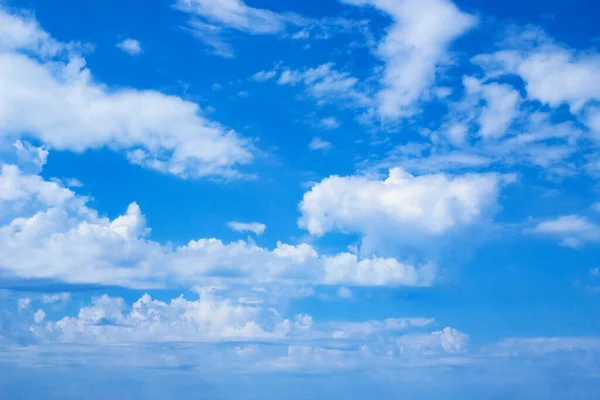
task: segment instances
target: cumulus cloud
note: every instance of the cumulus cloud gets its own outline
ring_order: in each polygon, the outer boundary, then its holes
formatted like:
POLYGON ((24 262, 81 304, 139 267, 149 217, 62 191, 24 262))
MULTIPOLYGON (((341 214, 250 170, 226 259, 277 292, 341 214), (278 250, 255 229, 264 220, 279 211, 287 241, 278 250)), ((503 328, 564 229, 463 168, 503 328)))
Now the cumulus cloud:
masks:
POLYGON ((452 42, 477 24, 475 17, 460 10, 450 0, 402 0, 398 1, 380 0, 343 0, 343 2, 359 6, 373 6, 392 17, 393 23, 388 29, 385 36, 379 44, 376 53, 385 64, 381 84, 382 88, 377 96, 377 114, 383 119, 394 119, 415 114, 417 102, 431 89, 436 79, 436 70, 439 66, 449 62, 448 49, 452 42))
POLYGON ((138 55, 142 53, 142 50, 141 43, 137 40, 129 38, 117 43, 116 47, 123 51, 124 52, 132 56, 138 55))
POLYGON ((87 198, 76 194, 55 181, 47 181, 36 175, 23 174, 16 166, 2 165, 0 173, 0 251, 3 255, 0 266, 4 271, 22 278, 48 278, 73 283, 92 283, 141 287, 164 286, 174 282, 190 285, 212 279, 236 280, 249 283, 266 282, 299 282, 320 284, 371 285, 406 285, 417 286, 430 285, 434 278, 429 265, 419 266, 384 258, 359 258, 349 254, 320 255, 313 247, 305 243, 294 245, 280 243, 272 250, 258 246, 249 240, 226 243, 214 238, 203 238, 175 248, 146 239, 149 230, 145 217, 136 203, 130 204, 125 214, 112 219, 99 216, 95 210, 87 206, 87 198))
POLYGON ((574 215, 565 215, 552 220, 548 220, 540 223, 534 228, 527 231, 531 233, 558 238, 563 246, 575 248, 580 247, 589 242, 596 242, 600 241, 600 227, 590 221, 585 217, 574 215))
POLYGON ((440 174, 413 176, 398 167, 389 171, 389 177, 384 180, 373 179, 365 176, 352 176, 346 177, 334 176, 327 178, 315 185, 306 193, 300 206, 302 215, 299 224, 313 235, 320 236, 328 232, 337 231, 375 236, 382 235, 400 237, 407 240, 425 236, 439 236, 455 229, 475 224, 494 213, 499 189, 505 178, 496 174, 470 174, 462 176, 453 176, 440 174))
POLYGON ((483 67, 491 77, 507 74, 519 75, 525 81, 527 96, 531 99, 538 100, 555 108, 563 104, 568 104, 573 112, 577 114, 588 101, 600 99, 600 56, 595 52, 578 51, 564 47, 554 42, 539 30, 532 29, 521 32, 512 39, 512 48, 503 49, 494 53, 478 55, 472 60, 483 67))
POLYGON ((253 158, 251 143, 234 132, 204 117, 198 105, 177 97, 150 90, 144 91, 126 88, 112 89, 94 80, 81 55, 73 51, 67 51, 69 46, 55 41, 32 20, 10 14, 0 8, 0 19, 10 22, 0 32, 0 106, 0 137, 17 139, 24 133, 41 141, 50 149, 68 150, 77 152, 104 147, 125 151, 130 161, 150 169, 187 178, 195 178, 208 176, 231 178, 239 176, 238 166, 250 163, 253 158), (41 57, 31 56, 31 50, 41 57))
POLYGON ((255 234, 260 236, 265 232, 266 228, 265 224, 255 222, 249 223, 237 222, 233 221, 228 223, 229 228, 237 232, 251 232, 255 234))
POLYGON ((42 309, 38 309, 34 315, 34 322, 37 324, 41 324, 44 320, 46 316, 46 314, 42 309))
POLYGON ((469 336, 453 328, 447 327, 440 331, 433 332, 430 334, 409 334, 400 337, 395 341, 401 354, 407 354, 416 353, 428 355, 443 353, 453 354, 466 352, 469 341, 469 336))

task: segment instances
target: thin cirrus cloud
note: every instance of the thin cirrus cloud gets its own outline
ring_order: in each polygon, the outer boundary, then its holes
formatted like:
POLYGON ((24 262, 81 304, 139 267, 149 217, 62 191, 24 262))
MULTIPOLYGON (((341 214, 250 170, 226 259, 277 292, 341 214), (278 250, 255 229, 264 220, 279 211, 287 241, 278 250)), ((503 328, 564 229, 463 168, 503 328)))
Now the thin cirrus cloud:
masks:
POLYGON ((288 23, 297 21, 301 18, 290 13, 285 15, 276 13, 269 10, 251 7, 240 0, 177 0, 174 7, 190 16, 186 29, 212 49, 214 54, 224 57, 233 57, 234 50, 223 37, 227 30, 234 30, 255 35, 275 34, 283 31, 288 23))
POLYGON ((204 117, 198 105, 175 96, 165 95, 159 92, 128 89, 112 90, 94 80, 81 55, 74 50, 75 45, 60 43, 50 37, 34 20, 8 13, 0 8, 0 18, 6 23, 0 32, 0 86, 4 87, 0 95, 0 135, 5 138, 17 138, 25 131, 42 142, 50 149, 69 150, 77 152, 104 147, 125 151, 130 162, 154 170, 187 178, 214 177, 230 179, 242 176, 237 167, 251 163, 254 157, 252 142, 219 124, 204 117), (28 51, 35 51, 41 58, 28 55, 28 51))
POLYGON ((564 215, 556 218, 541 222, 532 229, 525 231, 533 234, 557 238, 564 247, 578 248, 590 242, 600 242, 600 227, 592 222, 587 218, 583 216, 573 215, 564 215))

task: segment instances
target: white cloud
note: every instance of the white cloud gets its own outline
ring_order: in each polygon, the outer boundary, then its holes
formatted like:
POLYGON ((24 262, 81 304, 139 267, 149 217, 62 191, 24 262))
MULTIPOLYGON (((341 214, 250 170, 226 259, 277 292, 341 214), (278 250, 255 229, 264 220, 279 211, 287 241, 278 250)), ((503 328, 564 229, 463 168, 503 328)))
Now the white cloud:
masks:
POLYGON ((260 71, 254 74, 251 78, 252 79, 260 82, 269 80, 273 78, 277 75, 277 71, 275 70, 270 70, 268 71, 260 71))
POLYGON ((469 341, 469 336, 453 328, 447 327, 441 331, 437 331, 430 334, 409 334, 400 337, 395 341, 401 354, 410 354, 415 352, 419 354, 430 355, 442 353, 446 353, 453 354, 466 352, 469 341))
MULTIPOLYGON (((31 327, 33 333, 42 340, 64 342, 71 344, 80 343, 110 344, 139 343, 249 341, 303 341, 320 338, 342 342, 348 340, 367 340, 378 336, 381 340, 392 339, 397 332, 421 329, 432 324, 435 320, 427 318, 392 318, 362 322, 325 322, 316 324, 310 315, 296 314, 287 318, 270 305, 250 304, 229 294, 209 288, 197 289, 197 298, 191 301, 182 296, 162 301, 145 294, 132 304, 127 304, 124 299, 105 295, 93 298, 91 303, 76 310, 76 316, 67 316, 54 321, 48 321, 42 326, 31 327)), ((440 332, 444 349, 453 350, 452 339, 456 342, 461 338, 455 330, 440 332)), ((247 357, 256 353, 260 349, 254 348, 250 351, 235 349, 238 355, 247 357)), ((37 325, 45 320, 46 314, 39 310, 34 318, 37 325)), ((431 345, 431 339, 425 334, 427 347, 431 345)))
POLYGON ((346 72, 341 72, 336 70, 333 63, 326 63, 314 68, 310 68, 302 70, 283 69, 278 80, 278 84, 283 85, 295 85, 302 84, 306 86, 307 93, 321 103, 341 101, 353 106, 364 107, 372 103, 371 99, 365 92, 361 86, 359 80, 346 72))
POLYGON ((292 39, 297 40, 303 39, 307 39, 310 37, 310 33, 308 30, 304 29, 300 31, 299 31, 291 36, 292 39))
POLYGON ((394 259, 380 259, 376 258, 359 260, 357 256, 353 254, 346 253, 331 257, 325 258, 325 273, 324 282, 332 284, 351 284, 354 282, 362 282, 362 284, 370 286, 382 286, 390 284, 399 284, 403 282, 408 283, 413 286, 430 286, 435 277, 436 267, 432 264, 427 264, 417 268, 415 266, 401 263, 394 259))
POLYGON ((228 223, 229 228, 237 232, 252 232, 257 235, 261 235, 265 232, 266 228, 265 224, 255 222, 251 223, 245 223, 232 221, 228 223))
POLYGON ((320 124, 323 127, 327 129, 336 129, 340 127, 340 123, 336 118, 332 117, 329 117, 321 119, 320 124))
POLYGON ((45 304, 59 304, 66 303, 70 300, 71 296, 71 294, 66 292, 65 293, 47 294, 42 295, 41 301, 45 304))
POLYGON ((312 150, 327 150, 331 149, 332 145, 331 143, 317 137, 314 137, 309 144, 309 148, 312 150))
POLYGON ((479 134, 486 138, 497 138, 506 134, 511 124, 519 114, 520 95, 516 90, 507 85, 497 84, 493 83, 482 86, 482 96, 485 100, 487 104, 482 110, 478 120, 480 127, 479 134))
POLYGON ((599 212, 600 212, 600 202, 596 202, 598 203, 595 203, 592 207, 594 211, 599 212))
POLYGON ((138 40, 132 39, 126 39, 116 44, 116 47, 123 51, 124 52, 132 56, 138 55, 142 53, 142 49, 141 44, 138 40))
POLYGON ((49 151, 44 147, 37 147, 28 142, 24 142, 20 140, 16 140, 13 145, 16 150, 20 165, 24 165, 30 164, 34 166, 37 170, 41 170, 41 168, 46 164, 49 151))
POLYGON ((232 48, 223 37, 224 32, 229 29, 235 30, 256 35, 274 34, 282 31, 288 23, 300 18, 292 15, 281 15, 265 9, 250 7, 240 0, 177 0, 174 7, 190 15, 190 19, 187 24, 187 29, 195 36, 213 49, 214 54, 224 57, 233 57, 234 53, 232 48))
POLYGON ((72 343, 129 343, 158 342, 192 342, 231 340, 273 339, 284 337, 297 327, 292 321, 285 319, 273 320, 273 314, 269 315, 268 310, 236 303, 228 299, 222 299, 207 291, 201 293, 198 300, 187 300, 181 296, 166 302, 159 301, 146 294, 139 299, 129 308, 121 298, 113 298, 105 295, 94 299, 93 304, 80 309, 77 317, 66 317, 55 322, 48 322, 44 329, 34 331, 41 337, 53 337, 60 341, 72 343), (267 327, 271 322, 272 328, 267 327))
MULTIPOLYGON (((55 42, 35 24, 37 32, 1 37, 0 42, 6 45, 0 52, 0 136, 17 139, 24 133, 40 140, 50 149, 69 150, 77 152, 104 147, 126 151, 130 161, 151 169, 191 178, 209 176, 232 178, 241 175, 235 167, 251 162, 253 157, 250 142, 222 126, 203 117, 197 104, 152 90, 113 89, 94 81, 82 58, 74 53, 67 56, 57 51, 42 50, 46 47, 56 48, 55 42), (31 49, 42 51, 55 57, 48 61, 26 54, 31 49)), ((0 9, 0 19, 17 18, 0 9)))
POLYGON ((540 223, 534 228, 528 231, 534 234, 552 236, 561 240, 561 245, 574 248, 580 247, 588 242, 596 242, 600 241, 600 227, 591 222, 585 217, 574 215, 565 215, 552 220, 545 221, 540 223))
POLYGON ((510 48, 493 53, 476 56, 473 61, 484 67, 489 75, 494 76, 505 74, 517 74, 525 81, 527 94, 530 99, 538 100, 553 107, 557 107, 564 103, 570 105, 572 112, 577 113, 589 100, 600 100, 600 56, 594 51, 579 51, 565 48, 553 42, 538 30, 523 31, 518 37, 513 38, 514 45, 510 48))
POLYGON ((250 7, 240 0, 178 0, 175 7, 181 10, 203 18, 212 23, 250 33, 255 34, 262 34, 275 33, 281 31, 285 25, 282 17, 278 14, 268 10, 250 7))
POLYGON ((43 31, 35 19, 30 16, 12 14, 6 11, 0 5, 0 51, 24 49, 39 54, 43 57, 53 56, 67 48, 68 46, 53 39, 47 32, 43 31))
POLYGON ((390 15, 394 21, 377 48, 377 55, 386 63, 381 82, 382 88, 377 97, 377 113, 383 119, 393 119, 414 114, 416 110, 416 104, 434 84, 436 79, 436 69, 449 61, 448 49, 451 43, 475 25, 477 21, 475 17, 461 11, 449 0, 402 0, 398 1, 382 0, 343 0, 345 3, 364 6, 371 5, 390 15))
POLYGON ((433 319, 425 318, 391 318, 383 320, 360 322, 354 322, 332 323, 330 324, 333 329, 332 337, 338 339, 363 338, 384 332, 393 333, 407 330, 411 328, 421 328, 429 326, 435 322, 433 319))
POLYGON ((66 186, 67 186, 70 188, 80 188, 84 186, 84 185, 82 182, 75 178, 66 178, 65 181, 66 186))
POLYGON ((212 280, 228 280, 248 283, 273 282, 358 285, 430 285, 433 281, 430 267, 417 267, 391 259, 379 258, 360 259, 345 253, 330 255, 319 255, 313 247, 305 243, 294 245, 280 243, 272 250, 258 246, 251 241, 239 241, 227 244, 217 239, 209 238, 190 241, 187 245, 175 248, 145 239, 148 231, 145 218, 137 204, 131 203, 126 214, 110 220, 101 216, 86 205, 87 199, 61 186, 59 182, 46 181, 35 175, 26 175, 13 166, 3 165, 0 171, 0 252, 3 256, 0 265, 3 270, 20 278, 47 278, 73 283, 91 283, 137 287, 165 286, 173 283, 191 285, 212 280))
POLYGON ((18 310, 20 311, 28 309, 30 307, 32 300, 29 298, 20 298, 18 301, 18 310))
POLYGON ((353 295, 351 290, 349 288, 341 286, 337 291, 337 296, 341 298, 346 299, 352 298, 353 295))
POLYGON ((590 269, 589 272, 590 275, 596 277, 600 277, 600 268, 592 268, 594 269, 590 269))
POLYGON ((504 339, 485 350, 491 353, 500 356, 519 356, 529 354, 545 356, 551 353, 581 351, 581 350, 596 351, 600 350, 600 338, 594 337, 539 337, 535 338, 510 338, 504 339))
POLYGON ((41 324, 44 320, 46 316, 45 312, 43 310, 39 309, 38 309, 34 315, 34 322, 37 324, 41 324))
POLYGON ((472 174, 454 177, 442 174, 413 176, 397 168, 390 170, 388 178, 383 181, 362 176, 354 176, 346 177, 332 176, 315 185, 305 195, 300 207, 302 214, 299 225, 305 228, 313 235, 319 236, 331 231, 356 232, 366 235, 398 235, 406 238, 427 235, 437 236, 456 228, 477 223, 494 212, 498 191, 503 179, 499 174, 472 174))

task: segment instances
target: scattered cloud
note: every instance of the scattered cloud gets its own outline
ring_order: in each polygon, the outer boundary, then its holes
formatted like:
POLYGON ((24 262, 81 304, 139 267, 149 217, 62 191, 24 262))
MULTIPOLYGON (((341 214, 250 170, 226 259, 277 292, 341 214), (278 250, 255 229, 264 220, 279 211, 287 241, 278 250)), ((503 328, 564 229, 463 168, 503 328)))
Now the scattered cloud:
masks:
POLYGON ((132 56, 134 56, 138 55, 142 53, 142 50, 141 43, 137 40, 129 38, 117 43, 116 47, 123 51, 124 52, 132 56))
POLYGON ((310 68, 302 70, 293 70, 285 67, 280 74, 278 80, 278 84, 294 86, 302 83, 306 88, 307 94, 314 98, 320 103, 327 103, 340 101, 349 105, 359 107, 364 107, 372 102, 371 99, 361 86, 359 80, 346 72, 337 71, 333 63, 326 63, 314 68, 310 68))
POLYGON ((394 21, 377 47, 376 55, 386 64, 381 79, 381 89, 377 95, 376 113, 382 119, 387 120, 410 116, 416 113, 418 101, 434 86, 438 67, 451 61, 447 50, 453 42, 477 24, 477 18, 458 9, 455 4, 448 0, 404 0, 395 2, 384 0, 342 0, 346 3, 358 6, 372 6, 388 14, 394 21))
POLYGON ((336 118, 332 117, 329 117, 321 119, 320 124, 323 128, 328 129, 337 129, 339 128, 341 124, 340 123, 336 118))
POLYGON ((567 215, 539 223, 536 227, 528 231, 534 234, 560 238, 560 244, 566 247, 578 248, 589 242, 596 242, 600 241, 600 227, 590 221, 585 217, 574 215, 567 215))
POLYGON ((352 291, 346 287, 339 287, 337 291, 337 296, 341 298, 347 299, 352 298, 352 291))
POLYGON ((254 74, 251 78, 252 79, 260 82, 269 80, 273 78, 277 75, 277 71, 275 70, 270 70, 268 71, 260 71, 254 74))
POLYGON ((309 144, 309 148, 312 150, 328 150, 332 148, 332 144, 320 138, 316 137, 314 137, 309 144))
POLYGON ((518 33, 511 38, 510 46, 494 53, 478 55, 472 60, 483 67, 489 76, 494 77, 508 74, 517 75, 524 80, 528 98, 540 101, 553 107, 557 107, 563 104, 568 104, 572 112, 577 114, 590 100, 600 100, 600 57, 594 52, 578 51, 566 48, 552 41, 544 32, 539 29, 532 28, 518 33))
POLYGON ((263 234, 266 229, 266 225, 261 223, 255 222, 249 223, 237 222, 233 221, 228 223, 229 228, 237 232, 251 232, 259 236, 263 234))

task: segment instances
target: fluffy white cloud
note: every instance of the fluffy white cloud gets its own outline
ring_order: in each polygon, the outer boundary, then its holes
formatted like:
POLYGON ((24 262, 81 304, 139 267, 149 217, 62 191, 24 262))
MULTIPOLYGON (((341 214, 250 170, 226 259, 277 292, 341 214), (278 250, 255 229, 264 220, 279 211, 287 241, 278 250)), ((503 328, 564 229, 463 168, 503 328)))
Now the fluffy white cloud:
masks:
POLYGON ((486 104, 482 109, 478 118, 479 130, 479 135, 485 138, 497 138, 506 135, 511 124, 519 114, 520 96, 517 90, 508 85, 493 83, 482 85, 478 82, 474 82, 471 92, 476 91, 480 92, 480 96, 485 100, 486 104))
POLYGON ((427 355, 432 355, 442 353, 447 353, 451 354, 462 353, 467 350, 469 341, 469 336, 453 328, 447 327, 440 331, 437 331, 430 334, 409 334, 400 337, 395 341, 401 354, 408 354, 415 353, 427 355))
POLYGON ((142 50, 141 43, 137 40, 129 38, 117 43, 116 47, 128 54, 133 56, 138 55, 142 53, 142 50))
POLYGON ((67 292, 63 292, 65 293, 47 294, 42 295, 41 301, 45 304, 59 304, 66 303, 70 300, 71 296, 71 294, 67 292))
POLYGON ((382 88, 378 95, 377 110, 379 116, 384 119, 393 119, 413 114, 416 110, 415 105, 434 84, 436 77, 436 69, 449 61, 448 50, 451 43, 475 25, 477 21, 475 17, 459 10, 453 2, 447 0, 342 0, 346 3, 363 6, 368 5, 373 6, 390 15, 394 22, 388 29, 385 36, 378 46, 377 55, 386 63, 381 82, 382 88))
POLYGON ((19 298, 17 306, 19 311, 22 311, 27 309, 30 307, 32 300, 29 298, 19 298))
POLYGON ((41 324, 44 320, 46 316, 46 314, 42 309, 38 309, 34 315, 34 322, 37 324, 41 324))
POLYGON ((355 254, 344 253, 331 257, 324 258, 324 265, 325 271, 324 282, 332 284, 351 284, 354 282, 362 282, 362 284, 370 286, 382 286, 394 282, 398 283, 403 282, 408 283, 413 286, 427 286, 431 284, 435 277, 436 268, 434 264, 427 264, 416 268, 414 265, 404 264, 394 259, 389 258, 383 259, 376 258, 359 260, 355 254))
POLYGON ((0 266, 4 271, 22 278, 44 278, 76 283, 96 283, 140 287, 164 286, 174 282, 190 285, 211 280, 236 280, 249 283, 268 282, 299 282, 320 284, 371 285, 429 285, 435 279, 430 266, 416 267, 393 259, 375 258, 359 259, 351 254, 319 255, 313 247, 304 243, 293 245, 280 243, 272 250, 258 246, 250 241, 240 241, 227 244, 213 238, 190 241, 187 245, 175 248, 145 239, 148 231, 145 218, 137 204, 131 203, 125 215, 110 219, 99 216, 97 212, 86 205, 87 198, 79 196, 57 182, 45 181, 37 175, 23 174, 16 166, 2 165, 0 178, 0 251, 3 255, 0 266))
POLYGON ((493 53, 476 56, 473 61, 484 67, 490 76, 495 76, 505 74, 517 74, 525 81, 527 94, 529 98, 538 100, 553 107, 557 107, 564 103, 568 104, 573 112, 577 114, 588 101, 600 99, 600 55, 595 51, 584 52, 566 48, 553 42, 538 30, 529 30, 512 39, 516 48, 503 50, 493 53))
POLYGON ((262 308, 238 303, 228 299, 223 299, 208 291, 203 291, 197 300, 188 300, 182 297, 175 298, 167 302, 156 300, 146 294, 129 307, 123 299, 110 297, 105 295, 94 299, 92 304, 79 310, 77 317, 66 317, 57 321, 49 322, 42 328, 34 331, 37 335, 71 343, 110 343, 153 342, 191 342, 234 340, 269 339, 282 338, 303 327, 301 322, 278 318, 276 314, 262 308))
POLYGON ((22 15, 17 15, 9 13, 0 7, 0 51, 23 49, 39 54, 44 57, 52 56, 64 50, 68 46, 55 40, 46 32, 42 30, 35 19, 22 15))
POLYGON ((229 228, 237 232, 252 232, 257 235, 261 235, 265 232, 266 228, 265 224, 255 222, 251 223, 245 223, 232 221, 228 223, 229 228))
POLYGON ((528 232, 540 235, 544 235, 559 238, 562 246, 577 248, 589 242, 596 242, 600 241, 600 227, 590 221, 585 217, 574 215, 566 215, 555 219, 542 222, 528 232))
POLYGON ((253 156, 250 142, 222 126, 203 117, 197 104, 158 92, 129 89, 113 89, 94 81, 82 57, 72 52, 65 53, 67 45, 58 44, 32 20, 19 18, 0 9, 0 19, 12 21, 8 28, 3 27, 0 33, 0 137, 17 138, 25 133, 38 139, 50 148, 80 152, 90 149, 104 147, 126 151, 130 161, 148 168, 185 177, 219 176, 229 178, 239 176, 236 166, 251 162, 253 156), (42 58, 30 55, 29 51, 36 51, 42 58))
MULTIPOLYGON (((39 309, 34 316, 35 323, 39 325, 31 328, 33 333, 43 339, 72 343, 100 343, 105 344, 124 343, 245 341, 268 341, 320 339, 339 341, 351 340, 355 341, 378 337, 382 340, 392 339, 399 331, 420 330, 432 324, 435 320, 427 318, 392 318, 362 322, 325 322, 316 324, 310 315, 298 314, 287 318, 271 306, 258 303, 249 304, 241 298, 210 288, 199 288, 196 299, 190 301, 182 296, 165 301, 154 299, 146 293, 132 304, 127 304, 124 299, 105 295, 93 298, 90 304, 81 307, 75 315, 48 321, 44 312, 39 309)), ((442 341, 446 349, 451 338, 442 335, 442 341)), ((430 339, 425 335, 424 345, 431 346, 430 339)))
POLYGON ((434 236, 443 234, 450 230, 477 223, 494 212, 499 188, 504 178, 496 174, 472 174, 454 177, 443 174, 412 176, 400 168, 390 170, 388 178, 384 180, 372 179, 365 176, 355 176, 345 177, 333 176, 323 180, 306 193, 300 206, 302 214, 299 224, 314 235, 322 235, 331 231, 356 232, 366 235, 397 235, 405 238, 426 235, 434 236))

